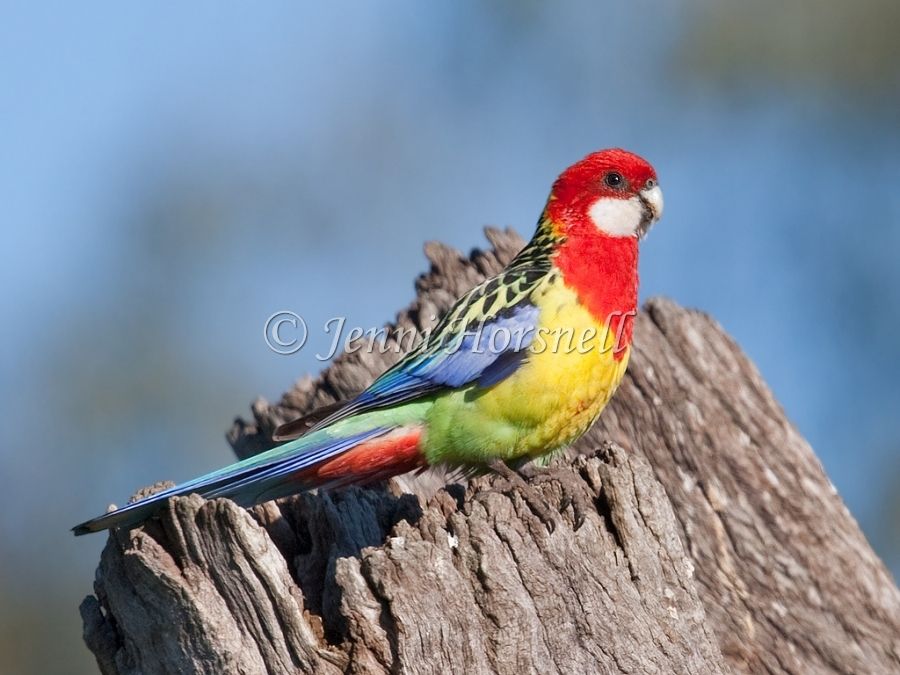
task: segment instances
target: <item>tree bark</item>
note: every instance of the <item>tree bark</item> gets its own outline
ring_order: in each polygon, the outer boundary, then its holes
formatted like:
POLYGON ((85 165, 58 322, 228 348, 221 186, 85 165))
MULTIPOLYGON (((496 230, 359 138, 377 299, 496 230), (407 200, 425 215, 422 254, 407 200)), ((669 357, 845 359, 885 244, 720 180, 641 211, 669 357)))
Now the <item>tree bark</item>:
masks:
MULTIPOLYGON (((900 672, 900 592, 858 528, 806 442, 792 426, 749 360, 710 317, 655 298, 638 317, 634 352, 625 381, 596 426, 549 468, 528 478, 529 488, 560 514, 552 533, 531 509, 520 488, 491 475, 448 485, 446 475, 402 476, 380 487, 301 495, 244 511, 226 500, 176 499, 158 521, 110 536, 97 572, 94 594, 81 604, 85 638, 103 673, 447 673, 881 673, 900 672), (575 529, 575 504, 591 504, 581 528, 575 529)), ((252 421, 237 420, 227 437, 240 457, 271 447, 273 428, 307 410, 354 394, 397 358, 393 335, 385 352, 362 350, 341 357, 319 377, 302 379, 277 405, 255 402, 252 421)), ((427 330, 460 293, 501 268, 523 243, 513 232, 487 231, 493 248, 466 258, 438 244, 425 247, 433 268, 417 280, 418 299, 397 318, 395 329, 427 330)))

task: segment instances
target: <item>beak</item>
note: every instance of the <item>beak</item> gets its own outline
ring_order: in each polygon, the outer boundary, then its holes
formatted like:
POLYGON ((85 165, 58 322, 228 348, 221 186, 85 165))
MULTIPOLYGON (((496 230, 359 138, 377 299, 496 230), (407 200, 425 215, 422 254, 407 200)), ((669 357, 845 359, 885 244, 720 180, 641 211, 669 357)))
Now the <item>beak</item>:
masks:
POLYGON ((651 188, 647 188, 639 192, 641 200, 650 213, 650 224, 654 223, 662 217, 664 204, 663 194, 659 185, 655 185, 651 188))

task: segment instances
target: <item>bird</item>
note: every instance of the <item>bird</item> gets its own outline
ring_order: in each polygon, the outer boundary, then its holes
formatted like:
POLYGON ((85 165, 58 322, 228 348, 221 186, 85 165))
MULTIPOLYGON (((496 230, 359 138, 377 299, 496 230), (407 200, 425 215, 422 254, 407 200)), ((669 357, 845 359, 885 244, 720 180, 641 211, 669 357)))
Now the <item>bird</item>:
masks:
POLYGON ((530 461, 541 462, 578 439, 599 416, 622 380, 630 356, 638 296, 638 245, 663 212, 663 196, 653 166, 641 157, 618 147, 594 152, 568 167, 556 178, 532 238, 501 272, 474 287, 457 300, 426 338, 358 395, 278 428, 273 438, 284 442, 269 450, 133 502, 73 527, 75 535, 137 526, 160 512, 172 497, 195 493, 207 499, 227 498, 244 507, 309 490, 369 484, 398 474, 438 467, 474 473, 495 471, 510 480, 525 480, 516 472, 530 461))

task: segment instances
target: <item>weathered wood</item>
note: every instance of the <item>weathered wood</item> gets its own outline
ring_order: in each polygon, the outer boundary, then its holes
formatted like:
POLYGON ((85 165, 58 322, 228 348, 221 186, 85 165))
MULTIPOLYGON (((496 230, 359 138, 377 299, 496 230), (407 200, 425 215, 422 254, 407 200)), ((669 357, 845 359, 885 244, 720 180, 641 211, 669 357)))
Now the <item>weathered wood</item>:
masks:
MULTIPOLYGON (((635 351, 625 382, 598 424, 531 487, 562 512, 552 534, 532 512, 519 491, 490 476, 444 488, 445 476, 401 477, 382 488, 302 495, 245 511, 224 500, 178 499, 157 523, 110 537, 97 573, 95 593, 82 604, 86 640, 104 673, 419 672, 798 673, 900 673, 900 593, 840 500, 808 445, 790 424, 751 363, 711 318, 662 300, 652 300, 637 321, 635 351), (582 491, 595 505, 578 531, 567 498, 572 490, 582 491)), ((241 457, 268 447, 274 427, 308 409, 356 393, 398 356, 392 351, 344 355, 318 378, 305 378, 277 405, 256 401, 251 422, 237 421, 228 438, 241 457)), ((435 243, 426 248, 433 269, 417 281, 418 298, 396 321, 402 329, 426 330, 460 293, 504 264, 523 243, 514 233, 488 231, 493 250, 466 257, 435 243)))

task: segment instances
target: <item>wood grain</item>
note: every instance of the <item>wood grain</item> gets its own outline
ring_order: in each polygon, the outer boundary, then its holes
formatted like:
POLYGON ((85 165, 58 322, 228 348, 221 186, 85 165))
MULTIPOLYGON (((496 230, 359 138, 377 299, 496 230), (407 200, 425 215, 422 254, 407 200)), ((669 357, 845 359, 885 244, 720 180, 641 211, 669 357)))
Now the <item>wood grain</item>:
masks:
MULTIPOLYGON (((654 298, 638 317, 634 355, 622 387, 595 427, 551 467, 529 479, 530 488, 561 514, 552 533, 530 509, 520 489, 490 475, 460 485, 437 473, 399 477, 380 487, 301 495, 246 511, 225 500, 205 502, 197 496, 175 499, 161 518, 139 529, 111 534, 97 571, 95 591, 81 606, 85 638, 103 673, 726 673, 900 673, 900 591, 857 527, 811 449, 788 420, 752 364, 712 318, 654 298), (573 493, 592 505, 581 528, 574 530, 573 493)), ((241 457, 269 448, 273 428, 309 409, 357 393, 399 356, 391 349, 384 353, 362 351, 340 357, 321 376, 304 378, 277 404, 255 401, 250 421, 237 420, 227 437, 241 457)), ((425 247, 432 269, 416 281, 417 298, 392 324, 402 330, 426 331, 462 292, 502 267, 523 243, 514 232, 487 230, 492 249, 465 256, 436 243, 425 247)))

